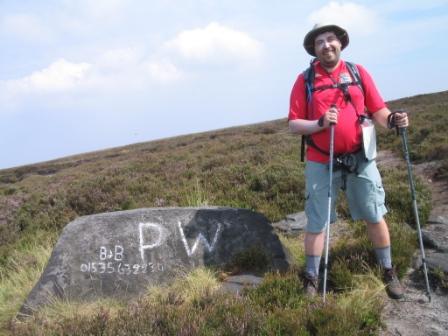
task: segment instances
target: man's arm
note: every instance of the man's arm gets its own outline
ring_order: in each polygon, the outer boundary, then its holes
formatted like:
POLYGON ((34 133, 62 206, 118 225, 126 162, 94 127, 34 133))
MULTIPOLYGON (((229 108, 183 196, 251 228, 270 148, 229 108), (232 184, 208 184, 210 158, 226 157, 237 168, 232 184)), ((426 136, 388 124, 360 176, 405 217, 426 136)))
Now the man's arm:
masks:
POLYGON ((326 128, 330 127, 330 123, 337 124, 338 118, 338 112, 337 108, 332 106, 326 112, 319 120, 294 119, 289 121, 289 128, 291 132, 303 135, 308 135, 317 132, 321 131, 326 128))
POLYGON ((319 131, 323 129, 323 127, 319 126, 317 120, 312 120, 297 119, 293 120, 289 120, 289 128, 292 133, 294 133, 304 135, 308 135, 319 131))
MULTIPOLYGON (((392 112, 386 107, 385 107, 381 109, 372 114, 372 118, 373 118, 375 122, 386 128, 388 128, 388 120, 389 116, 392 112)), ((409 123, 407 113, 403 112, 398 112, 393 115, 395 126, 400 128, 404 127, 408 127, 409 123)))

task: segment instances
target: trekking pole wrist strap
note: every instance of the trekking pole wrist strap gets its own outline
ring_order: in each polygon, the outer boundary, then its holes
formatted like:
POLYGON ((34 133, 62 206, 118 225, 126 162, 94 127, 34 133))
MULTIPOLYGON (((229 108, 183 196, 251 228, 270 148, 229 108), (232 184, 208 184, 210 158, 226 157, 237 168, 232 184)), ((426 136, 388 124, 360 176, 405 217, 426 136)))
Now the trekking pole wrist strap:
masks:
POLYGON ((395 128, 397 137, 399 134, 400 136, 401 130, 404 128, 401 128, 396 125, 395 118, 395 114, 398 113, 406 113, 406 111, 402 110, 397 110, 399 111, 394 111, 389 114, 387 120, 387 126, 390 130, 391 129, 395 128))
POLYGON ((387 126, 389 129, 393 129, 397 127, 395 121, 395 114, 397 113, 399 113, 394 111, 389 114, 387 118, 387 126))

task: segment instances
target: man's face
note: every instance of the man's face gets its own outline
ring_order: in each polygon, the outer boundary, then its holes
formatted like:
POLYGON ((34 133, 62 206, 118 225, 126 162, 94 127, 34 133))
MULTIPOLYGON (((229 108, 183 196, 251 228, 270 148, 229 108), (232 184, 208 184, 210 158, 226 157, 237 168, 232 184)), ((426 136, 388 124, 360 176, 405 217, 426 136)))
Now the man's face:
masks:
POLYGON ((340 58, 341 47, 342 47, 341 43, 337 37, 334 32, 324 32, 316 37, 314 44, 315 49, 315 53, 317 57, 324 67, 332 67, 336 66, 340 58))

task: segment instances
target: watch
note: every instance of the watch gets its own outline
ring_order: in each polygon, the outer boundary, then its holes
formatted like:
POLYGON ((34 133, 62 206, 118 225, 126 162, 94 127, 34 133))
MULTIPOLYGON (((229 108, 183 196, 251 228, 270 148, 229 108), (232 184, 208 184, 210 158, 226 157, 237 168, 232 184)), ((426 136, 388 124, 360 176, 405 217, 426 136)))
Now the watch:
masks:
POLYGON ((318 119, 318 123, 317 123, 319 127, 323 127, 324 125, 324 116, 322 116, 318 119))

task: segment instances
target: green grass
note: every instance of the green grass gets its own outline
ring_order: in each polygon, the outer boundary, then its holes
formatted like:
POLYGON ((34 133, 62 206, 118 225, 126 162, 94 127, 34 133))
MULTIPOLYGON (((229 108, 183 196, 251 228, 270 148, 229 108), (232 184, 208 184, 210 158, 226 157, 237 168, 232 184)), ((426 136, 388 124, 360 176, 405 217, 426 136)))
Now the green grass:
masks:
POLYGON ((127 305, 110 302, 98 302, 94 304, 74 304, 58 303, 50 310, 46 309, 38 313, 30 321, 13 323, 11 329, 13 335, 211 335, 371 335, 377 333, 381 325, 380 314, 383 300, 381 286, 370 277, 359 282, 364 287, 357 287, 353 292, 340 295, 329 295, 326 303, 305 297, 301 283, 295 273, 279 274, 268 274, 261 285, 255 289, 247 289, 245 295, 241 296, 230 295, 219 290, 217 276, 208 270, 198 269, 185 278, 179 279, 169 286, 153 288, 147 295, 136 301, 127 305))
POLYGON ((443 270, 439 268, 430 271, 430 275, 432 280, 436 285, 439 288, 445 293, 448 293, 448 274, 443 271, 443 270))
POLYGON ((0 276, 0 334, 5 333, 5 328, 11 319, 15 316, 29 293, 42 273, 50 255, 55 238, 55 236, 49 236, 46 232, 40 231, 34 237, 33 241, 23 239, 18 245, 18 249, 10 253, 9 257, 1 269, 0 276))
MULTIPOLYGON (((416 163, 429 161, 446 159, 448 155, 448 136, 445 125, 448 123, 448 91, 444 91, 436 94, 415 96, 394 101, 389 104, 391 110, 402 108, 408 111, 410 120, 410 126, 408 129, 408 138, 411 160, 416 163)), ((379 142, 380 148, 394 150, 397 154, 401 152, 402 147, 400 137, 396 136, 394 132, 383 130, 379 130, 379 142)))
MULTIPOLYGON (((181 295, 179 287, 164 288, 165 294, 157 296, 157 300, 146 298, 128 305, 121 303, 58 303, 28 323, 8 325, 40 274, 56 238, 67 223, 79 216, 102 212, 148 207, 217 205, 251 209, 262 213, 271 221, 281 220, 288 214, 304 210, 304 164, 299 161, 300 139, 288 132, 286 119, 264 123, 161 140, 70 157, 48 162, 0 171, 0 330, 26 335, 69 334, 118 335, 135 334, 266 335, 347 335, 346 330, 353 330, 353 335, 377 335, 380 319, 382 291, 370 244, 366 237, 365 228, 361 223, 351 222, 350 237, 341 238, 331 251, 329 304, 324 306, 304 298, 297 275, 304 263, 303 242, 287 237, 280 237, 282 242, 291 252, 293 263, 292 274, 266 276, 263 286, 242 297, 231 297, 214 290, 215 274, 208 274, 197 283, 207 283, 205 292, 198 291, 191 300, 181 295), (83 309, 92 313, 83 314, 83 309)), ((440 159, 435 178, 446 180, 448 168, 448 135, 444 128, 448 120, 448 92, 412 97, 389 103, 391 108, 406 107, 410 113, 409 144, 413 163, 440 159)), ((386 204, 389 210, 387 220, 391 230, 393 258, 401 277, 408 266, 415 248, 416 234, 408 226, 414 223, 406 172, 398 169, 381 170, 386 194, 386 204)), ((416 178, 417 195, 422 225, 426 222, 431 206, 430 193, 421 180, 416 178)), ((379 147, 401 155, 401 141, 393 132, 378 129, 379 147)), ((262 255, 247 251, 235 260, 235 269, 249 267, 259 271, 264 260, 262 255)), ((342 218, 348 219, 347 203, 341 198, 337 207, 342 218)), ((446 283, 446 278, 440 275, 440 283, 446 283)))
POLYGON ((291 266, 295 269, 302 268, 305 264, 305 254, 304 250, 303 239, 299 239, 295 237, 290 237, 280 234, 279 237, 282 244, 289 252, 290 256, 290 260, 291 266))

